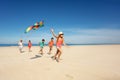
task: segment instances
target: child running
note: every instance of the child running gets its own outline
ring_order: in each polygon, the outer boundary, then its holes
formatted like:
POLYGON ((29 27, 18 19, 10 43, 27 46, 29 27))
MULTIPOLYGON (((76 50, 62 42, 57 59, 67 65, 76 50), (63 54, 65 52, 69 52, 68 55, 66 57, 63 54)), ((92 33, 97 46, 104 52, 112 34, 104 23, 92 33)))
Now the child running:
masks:
POLYGON ((42 42, 39 43, 40 49, 40 51, 39 51, 42 56, 43 54, 43 50, 45 39, 42 39, 42 42))
POLYGON ((21 39, 18 43, 20 53, 24 52, 22 51, 23 47, 23 41, 21 39))
POLYGON ((62 48, 61 50, 62 44, 67 45, 64 43, 64 39, 63 34, 64 36, 63 32, 59 32, 59 34, 60 35, 56 36, 53 29, 51 29, 51 32, 53 36, 58 40, 56 40, 56 44, 57 50, 55 56, 53 56, 53 59, 56 59, 57 62, 59 62, 61 54, 62 54, 62 48))
POLYGON ((31 52, 31 50, 32 44, 30 40, 29 40, 28 44, 29 52, 31 52))
POLYGON ((54 38, 52 37, 50 42, 48 43, 49 49, 48 55, 49 54, 51 54, 51 51, 53 47, 54 43, 53 39, 54 41, 54 38))

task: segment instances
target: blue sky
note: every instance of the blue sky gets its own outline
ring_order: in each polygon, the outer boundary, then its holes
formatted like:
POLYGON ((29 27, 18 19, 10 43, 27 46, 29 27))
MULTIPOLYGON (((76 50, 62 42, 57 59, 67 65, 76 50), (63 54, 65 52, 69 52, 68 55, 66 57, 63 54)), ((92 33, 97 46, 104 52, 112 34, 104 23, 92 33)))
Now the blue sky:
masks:
POLYGON ((50 28, 54 28, 56 35, 59 31, 63 31, 64 33, 66 43, 84 44, 91 43, 120 43, 120 1, 118 0, 29 0, 1 0, 0 5, 0 43, 16 43, 21 39, 23 39, 25 44, 29 39, 34 43, 38 43, 42 38, 46 39, 46 43, 49 41, 52 36, 50 32, 50 28), (29 26, 35 24, 33 23, 37 22, 43 20, 44 20, 45 26, 35 31, 30 31, 29 33, 25 34, 24 33, 25 29, 29 26))

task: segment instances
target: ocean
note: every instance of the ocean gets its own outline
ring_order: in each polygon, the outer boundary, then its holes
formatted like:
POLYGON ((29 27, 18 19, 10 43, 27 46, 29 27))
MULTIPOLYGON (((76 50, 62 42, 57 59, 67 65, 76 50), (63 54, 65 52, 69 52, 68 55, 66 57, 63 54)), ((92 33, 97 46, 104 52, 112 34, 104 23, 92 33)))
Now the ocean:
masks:
MULTIPOLYGON (((88 45, 120 45, 120 43, 103 43, 97 44, 99 43, 94 43, 92 44, 68 44, 66 45, 73 46, 82 46, 85 45, 83 46, 88 45)), ((14 46, 18 46, 18 44, 0 44, 0 47, 5 47, 14 46)), ((32 44, 32 46, 40 46, 37 44, 32 44)), ((29 44, 24 44, 24 46, 27 46, 29 44)), ((45 44, 46 47, 48 44, 45 44)))

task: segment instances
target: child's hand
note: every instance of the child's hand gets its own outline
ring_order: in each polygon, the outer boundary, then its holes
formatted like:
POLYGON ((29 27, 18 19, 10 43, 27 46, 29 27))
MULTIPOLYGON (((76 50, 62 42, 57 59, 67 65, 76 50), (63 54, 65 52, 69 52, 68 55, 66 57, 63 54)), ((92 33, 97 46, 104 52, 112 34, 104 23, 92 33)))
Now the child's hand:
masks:
POLYGON ((51 32, 54 32, 53 28, 52 30, 51 28, 51 32))

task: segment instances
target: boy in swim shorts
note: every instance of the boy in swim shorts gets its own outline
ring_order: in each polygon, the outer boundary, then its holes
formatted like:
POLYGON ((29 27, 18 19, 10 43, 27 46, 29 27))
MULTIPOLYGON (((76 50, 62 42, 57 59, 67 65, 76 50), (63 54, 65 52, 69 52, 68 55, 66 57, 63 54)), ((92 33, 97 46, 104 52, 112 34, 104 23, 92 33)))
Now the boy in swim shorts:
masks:
POLYGON ((48 43, 49 49, 48 55, 49 54, 51 54, 51 51, 53 47, 54 43, 53 39, 55 38, 52 37, 50 42, 48 43))

